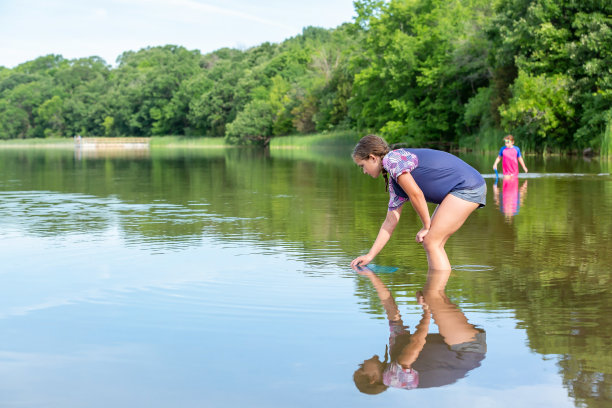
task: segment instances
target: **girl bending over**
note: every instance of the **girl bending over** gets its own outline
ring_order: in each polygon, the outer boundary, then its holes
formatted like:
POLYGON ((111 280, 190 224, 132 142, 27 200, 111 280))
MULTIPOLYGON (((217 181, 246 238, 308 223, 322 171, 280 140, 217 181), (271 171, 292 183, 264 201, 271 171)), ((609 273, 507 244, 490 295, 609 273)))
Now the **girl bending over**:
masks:
POLYGON ((375 178, 383 174, 390 197, 387 214, 376 239, 368 253, 354 259, 351 263, 352 267, 368 264, 383 248, 390 238, 400 218, 403 204, 408 200, 422 221, 422 227, 416 235, 416 241, 422 244, 426 250, 429 268, 437 270, 446 270, 451 268, 444 246, 449 237, 460 228, 470 214, 476 209, 486 204, 486 184, 479 172, 454 155, 439 150, 406 148, 391 150, 383 138, 375 135, 367 135, 360 140, 353 152, 353 160, 365 173, 375 178), (427 202, 439 204, 430 217, 427 202))

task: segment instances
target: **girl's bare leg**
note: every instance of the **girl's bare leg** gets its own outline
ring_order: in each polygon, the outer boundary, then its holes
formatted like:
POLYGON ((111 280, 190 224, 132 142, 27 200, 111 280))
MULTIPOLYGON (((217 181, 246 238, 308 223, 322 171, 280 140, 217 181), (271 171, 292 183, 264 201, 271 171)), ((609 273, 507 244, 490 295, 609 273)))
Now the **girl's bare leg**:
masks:
POLYGON ((429 268, 436 270, 450 270, 451 266, 444 248, 444 246, 449 237, 460 228, 471 213, 478 207, 478 203, 472 203, 452 195, 448 194, 442 202, 436 209, 432 217, 430 230, 423 240, 423 245, 426 251, 428 260, 429 268))

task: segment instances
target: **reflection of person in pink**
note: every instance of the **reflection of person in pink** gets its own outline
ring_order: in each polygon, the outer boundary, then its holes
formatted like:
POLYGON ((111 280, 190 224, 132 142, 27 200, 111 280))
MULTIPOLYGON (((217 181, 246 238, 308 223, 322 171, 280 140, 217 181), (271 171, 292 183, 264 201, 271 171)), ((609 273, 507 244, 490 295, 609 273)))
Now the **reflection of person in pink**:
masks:
POLYGON ((518 176, 519 172, 518 163, 520 163, 525 173, 529 172, 522 157, 520 149, 516 146, 514 146, 514 139, 512 135, 507 135, 504 139, 505 146, 502 147, 493 165, 495 171, 500 160, 502 160, 502 169, 504 177, 509 177, 518 176))
POLYGON ((505 177, 502 186, 502 198, 500 203, 499 194, 499 190, 496 184, 493 185, 493 190, 495 203, 499 207, 501 212, 505 215, 507 220, 510 220, 513 216, 517 215, 526 195, 527 189, 527 180, 525 180, 519 190, 519 182, 518 177, 505 177))

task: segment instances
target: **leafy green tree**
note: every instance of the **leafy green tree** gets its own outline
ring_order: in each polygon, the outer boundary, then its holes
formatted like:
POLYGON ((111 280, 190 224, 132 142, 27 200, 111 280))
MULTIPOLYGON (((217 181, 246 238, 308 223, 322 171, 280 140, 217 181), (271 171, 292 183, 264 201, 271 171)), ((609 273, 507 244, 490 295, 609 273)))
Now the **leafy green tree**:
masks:
POLYGON ((10 109, 12 115, 17 115, 19 127, 10 126, 10 134, 3 137, 25 137, 70 136, 76 132, 91 131, 97 133, 99 122, 100 101, 104 96, 109 68, 102 60, 96 57, 70 61, 55 55, 48 55, 23 64, 3 75, 0 81, 0 98, 11 103, 16 108, 22 110, 25 114, 16 114, 14 108, 10 109), (22 121, 25 116, 28 121, 22 121))
POLYGON ((431 141, 454 141, 457 136, 457 125, 462 123, 464 105, 480 86, 487 84, 485 41, 474 23, 482 21, 490 9, 486 1, 470 2, 466 1, 448 2, 437 0, 410 2, 397 0, 388 2, 359 2, 357 10, 360 14, 357 20, 366 30, 366 53, 355 62, 363 69, 355 76, 354 94, 350 102, 350 111, 360 128, 379 130, 392 142, 404 142, 421 144, 431 141))
POLYGON ((260 100, 256 100, 247 104, 245 108, 238 115, 234 121, 227 126, 226 139, 230 144, 245 144, 267 146, 270 140, 274 123, 276 119, 275 115, 277 111, 271 103, 260 100))
POLYGON ((518 77, 512 86, 512 97, 508 103, 500 109, 502 118, 502 123, 508 132, 512 132, 518 135, 524 145, 528 145, 532 149, 538 146, 544 147, 550 144, 558 146, 571 142, 572 135, 568 133, 574 113, 568 90, 571 81, 566 75, 556 74, 552 76, 541 75, 534 77, 520 71, 518 77))
POLYGON ((488 87, 480 87, 473 97, 469 99, 465 106, 464 117, 464 124, 468 127, 468 131, 473 130, 474 131, 484 126, 490 115, 491 98, 492 94, 492 88, 488 87))
MULTIPOLYGON (((149 47, 136 52, 126 52, 119 57, 119 67, 110 75, 111 87, 107 96, 107 102, 113 115, 115 127, 119 134, 143 136, 153 134, 163 134, 172 133, 178 125, 186 123, 186 112, 181 109, 182 105, 178 104, 167 106, 180 86, 181 82, 195 75, 200 69, 201 57, 199 51, 189 51, 182 47, 168 45, 163 47, 149 47)), ((178 129, 178 133, 182 134, 184 129, 178 129)))
POLYGON ((114 121, 114 117, 106 116, 103 121, 104 133, 105 136, 109 136, 113 134, 114 121))
POLYGON ((27 122, 24 127, 20 130, 18 137, 44 137, 44 131, 38 122, 38 108, 46 98, 47 91, 51 86, 49 79, 45 78, 38 81, 19 85, 13 89, 9 96, 8 101, 17 108, 22 110, 27 118, 27 122))
MULTIPOLYGON (((302 34, 286 41, 274 48, 266 44, 247 51, 245 57, 246 67, 239 84, 245 91, 240 95, 246 112, 238 111, 236 118, 240 125, 227 132, 229 141, 236 142, 236 129, 245 127, 247 118, 256 119, 252 114, 253 107, 261 110, 263 106, 270 105, 274 111, 272 125, 269 136, 296 133, 310 133, 316 130, 330 130, 341 123, 346 123, 348 116, 347 102, 351 95, 352 83, 352 75, 348 67, 350 56, 357 52, 360 36, 351 31, 351 25, 343 25, 337 29, 329 30, 309 26, 303 30, 302 34), (252 105, 256 101, 266 102, 252 105)), ((262 129, 257 123, 252 123, 255 128, 262 129)))
POLYGON ((19 65, 15 69, 15 71, 21 73, 35 75, 41 75, 54 76, 61 67, 67 65, 67 60, 60 55, 49 54, 24 63, 19 65))
POLYGON ((44 133, 45 137, 57 137, 62 135, 65 127, 65 123, 63 115, 63 101, 59 96, 55 95, 44 102, 37 108, 37 113, 39 122, 44 129, 44 133))
POLYGON ((25 138, 30 127, 28 114, 25 110, 21 109, 13 104, 8 100, 4 99, 0 99, 0 139, 25 138))
POLYGON ((352 62, 355 57, 363 53, 362 40, 364 36, 363 31, 359 30, 354 24, 345 23, 331 32, 330 41, 317 45, 313 52, 310 67, 311 75, 317 78, 311 92, 316 102, 316 111, 312 117, 317 131, 326 131, 341 127, 350 127, 351 119, 349 115, 348 102, 352 96, 353 84, 356 68, 352 62))
POLYGON ((229 50, 224 51, 213 55, 206 66, 204 74, 200 76, 198 83, 201 93, 190 100, 188 119, 190 124, 208 136, 224 136, 227 124, 233 121, 238 113, 248 101, 247 97, 250 87, 246 69, 245 55, 241 51, 229 50))
MULTIPOLYGON (((7 121, 7 125, 3 127, 5 133, 3 137, 12 138, 45 137, 45 120, 39 117, 39 113, 59 108, 56 99, 45 109, 39 110, 40 106, 59 92, 52 79, 62 67, 66 66, 67 61, 60 56, 54 55, 47 55, 17 66, 13 71, 4 77, 0 85, 0 96, 11 107, 6 107, 0 115, 5 116, 3 119, 7 121), (15 115, 13 120, 10 116, 15 115)), ((59 125, 60 118, 56 116, 55 125, 59 125)))
POLYGON ((63 115, 65 119, 65 127, 64 136, 71 137, 76 134, 93 135, 105 134, 103 125, 103 121, 110 109, 106 101, 106 95, 110 86, 110 67, 101 59, 97 57, 91 57, 68 61, 70 63, 56 75, 55 82, 57 87, 61 92, 64 101, 63 106, 63 115))
MULTIPOLYGON (((606 112, 612 104, 612 72, 608 69, 612 63, 612 3, 603 1, 543 0, 501 0, 497 8, 497 12, 491 23, 490 35, 494 45, 492 63, 499 89, 510 88, 520 71, 534 77, 563 75, 570 79, 567 83, 572 110, 567 110, 567 115, 562 121, 570 127, 551 129, 552 138, 565 141, 565 136, 554 136, 558 132, 567 132, 573 136, 572 145, 577 147, 594 146, 600 141, 606 125, 606 112)), ((507 93, 499 99, 499 105, 506 104, 512 95, 507 93)))

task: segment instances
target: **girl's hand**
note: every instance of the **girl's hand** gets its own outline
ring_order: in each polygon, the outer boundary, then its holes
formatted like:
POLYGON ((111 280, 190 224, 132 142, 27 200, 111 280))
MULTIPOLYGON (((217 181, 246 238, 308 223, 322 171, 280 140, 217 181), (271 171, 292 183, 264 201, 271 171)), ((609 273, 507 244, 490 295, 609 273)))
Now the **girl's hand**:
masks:
POLYGON ((421 243, 422 243, 426 235, 428 234, 429 230, 430 229, 426 228, 423 227, 416 235, 416 242, 421 243))
POLYGON ((370 263, 373 258, 372 256, 368 255, 363 255, 354 259, 351 263, 351 267, 355 268, 356 267, 361 266, 365 266, 370 263))
POLYGON ((354 266, 353 269, 354 270, 359 274, 365 276, 372 275, 374 274, 373 271, 366 266, 360 265, 362 266, 354 266))
POLYGON ((423 310, 428 310, 429 308, 429 307, 426 302, 422 290, 421 292, 420 290, 416 292, 416 295, 417 303, 422 306, 423 310))

